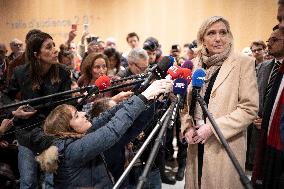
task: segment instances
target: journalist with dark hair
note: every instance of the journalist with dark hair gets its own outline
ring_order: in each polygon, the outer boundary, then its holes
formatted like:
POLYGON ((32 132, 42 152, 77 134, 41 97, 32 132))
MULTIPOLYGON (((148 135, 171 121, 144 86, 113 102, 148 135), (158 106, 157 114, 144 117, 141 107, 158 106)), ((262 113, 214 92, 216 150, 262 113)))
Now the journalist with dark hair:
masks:
MULTIPOLYGON (((13 99, 14 99, 17 93, 20 92, 21 100, 31 99, 63 91, 70 90, 71 83, 70 74, 59 64, 57 59, 58 53, 52 38, 49 34, 40 31, 35 34, 31 35, 31 37, 27 39, 27 45, 25 53, 25 64, 17 67, 14 73, 7 91, 6 95, 13 99)), ((21 128, 32 125, 43 120, 43 119, 52 109, 52 107, 45 108, 37 111, 38 112, 25 112, 21 106, 15 113, 14 125, 18 129, 22 130, 16 133, 16 137, 19 143, 19 147, 18 160, 20 176, 20 188, 37 188, 37 165, 34 154, 29 148, 31 148, 36 151, 41 149, 45 149, 46 142, 38 143, 40 141, 33 140, 37 135, 41 135, 42 131, 42 127, 30 127, 26 130, 21 128)), ((46 101, 42 101, 39 103, 46 103, 46 101)), ((31 104, 33 106, 39 104, 31 104)), ((47 143, 52 142, 47 140, 47 143)))

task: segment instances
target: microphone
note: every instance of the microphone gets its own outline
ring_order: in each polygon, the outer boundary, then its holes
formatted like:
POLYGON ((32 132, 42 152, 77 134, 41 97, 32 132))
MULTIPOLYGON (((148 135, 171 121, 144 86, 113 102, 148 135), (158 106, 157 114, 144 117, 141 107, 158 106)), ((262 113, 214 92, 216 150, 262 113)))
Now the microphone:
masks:
MULTIPOLYGON (((197 98, 201 97, 200 96, 200 90, 204 84, 205 83, 205 79, 206 73, 204 69, 200 68, 199 68, 193 73, 192 78, 192 85, 193 89, 192 91, 193 95, 192 96, 192 100, 191 104, 193 104, 197 103, 197 98)), ((189 114, 192 115, 193 115, 195 108, 190 108, 190 110, 189 114)))
POLYGON ((192 71, 191 70, 186 68, 182 68, 181 70, 182 72, 181 77, 187 80, 189 86, 190 81, 191 83, 192 77, 192 71))
POLYGON ((111 85, 111 81, 109 77, 105 75, 100 76, 95 82, 96 87, 97 86, 99 90, 103 90, 107 88, 111 85))
POLYGON ((179 103, 182 102, 183 97, 186 95, 188 85, 188 81, 186 79, 182 78, 177 78, 174 82, 173 89, 173 93, 178 95, 177 96, 177 97, 179 101, 179 103))
POLYGON ((174 66, 176 65, 172 66, 168 69, 166 79, 168 79, 172 80, 176 79, 182 75, 182 68, 178 66, 174 66))
POLYGON ((194 90, 195 88, 195 91, 199 93, 199 92, 201 88, 204 84, 205 83, 205 79, 206 73, 204 69, 200 68, 199 68, 193 73, 192 78, 192 85, 194 90))
POLYGON ((193 66, 193 64, 191 60, 187 60, 180 66, 183 68, 187 68, 191 70, 192 70, 193 66))
POLYGON ((177 78, 174 82, 173 89, 173 93, 176 94, 177 94, 177 99, 172 112, 169 127, 171 128, 174 124, 175 121, 178 114, 177 113, 179 109, 183 109, 184 100, 183 100, 186 95, 188 85, 188 81, 186 79, 182 78, 177 78))
POLYGON ((88 98, 94 94, 95 94, 95 95, 100 93, 100 91, 105 89, 110 86, 110 78, 108 76, 104 75, 100 76, 95 82, 95 85, 91 86, 90 87, 87 91, 87 95, 84 96, 78 103, 76 107, 79 109, 82 109, 83 105, 87 100, 88 98))
POLYGON ((167 76, 167 72, 170 67, 173 66, 174 62, 174 58, 170 56, 165 56, 163 57, 162 57, 161 61, 157 63, 158 67, 158 69, 156 73, 159 77, 161 79, 166 77, 167 76))
POLYGON ((164 56, 161 61, 156 64, 150 68, 148 70, 148 77, 145 78, 144 82, 140 84, 139 90, 142 91, 146 89, 150 83, 154 78, 158 78, 160 79, 166 77, 166 72, 173 64, 173 63, 172 59, 168 56, 164 56))

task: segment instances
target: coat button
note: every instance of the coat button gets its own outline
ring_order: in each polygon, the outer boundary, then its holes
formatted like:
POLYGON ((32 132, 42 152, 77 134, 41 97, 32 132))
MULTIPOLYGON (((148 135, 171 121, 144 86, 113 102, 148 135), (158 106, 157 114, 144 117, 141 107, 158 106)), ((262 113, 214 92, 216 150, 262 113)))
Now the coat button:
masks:
POLYGON ((216 96, 216 92, 214 91, 211 95, 212 99, 213 98, 216 96))

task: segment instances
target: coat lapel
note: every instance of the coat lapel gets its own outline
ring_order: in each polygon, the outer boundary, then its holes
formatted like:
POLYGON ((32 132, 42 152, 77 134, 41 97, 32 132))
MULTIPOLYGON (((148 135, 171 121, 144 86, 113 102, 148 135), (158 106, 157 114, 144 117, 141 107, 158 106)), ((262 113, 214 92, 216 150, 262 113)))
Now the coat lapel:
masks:
POLYGON ((235 55, 230 55, 232 56, 229 56, 227 60, 226 59, 221 67, 215 82, 211 93, 212 93, 222 84, 229 74, 232 69, 234 68, 235 64, 234 62, 236 58, 235 59, 235 55))

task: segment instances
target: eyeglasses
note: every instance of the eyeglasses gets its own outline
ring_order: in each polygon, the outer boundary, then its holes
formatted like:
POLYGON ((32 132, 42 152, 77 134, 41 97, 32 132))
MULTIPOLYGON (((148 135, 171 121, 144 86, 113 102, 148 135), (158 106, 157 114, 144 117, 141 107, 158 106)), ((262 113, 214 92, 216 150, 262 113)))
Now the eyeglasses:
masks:
POLYGON ((137 67, 140 71, 144 71, 149 67, 145 66, 147 67, 143 66, 144 67, 140 66, 136 65, 138 64, 134 64, 136 68, 137 67))
POLYGON ((278 41, 284 40, 283 38, 280 38, 272 37, 270 38, 265 42, 270 43, 274 43, 278 41))

